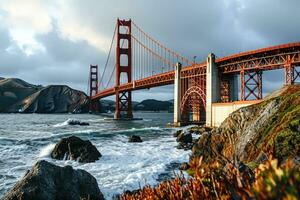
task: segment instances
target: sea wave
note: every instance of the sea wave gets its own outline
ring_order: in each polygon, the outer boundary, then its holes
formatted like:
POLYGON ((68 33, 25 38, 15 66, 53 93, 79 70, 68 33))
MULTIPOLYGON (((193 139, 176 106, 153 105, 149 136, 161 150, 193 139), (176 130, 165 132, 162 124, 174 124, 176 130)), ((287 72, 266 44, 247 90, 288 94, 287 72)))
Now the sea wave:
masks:
POLYGON ((55 146, 55 145, 56 144, 53 143, 49 144, 45 146, 41 149, 39 153, 38 158, 41 158, 50 157, 50 155, 55 146))

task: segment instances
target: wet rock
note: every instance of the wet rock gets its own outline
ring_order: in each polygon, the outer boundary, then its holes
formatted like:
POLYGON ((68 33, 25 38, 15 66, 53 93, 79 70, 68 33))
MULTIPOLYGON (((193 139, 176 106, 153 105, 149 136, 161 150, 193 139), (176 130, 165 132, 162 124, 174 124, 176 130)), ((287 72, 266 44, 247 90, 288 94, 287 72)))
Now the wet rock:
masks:
POLYGON ((180 164, 179 169, 180 170, 188 170, 190 167, 189 163, 185 162, 184 162, 180 164))
POLYGON ((206 132, 210 132, 212 129, 211 127, 203 126, 196 126, 189 128, 188 131, 193 134, 200 135, 206 132))
POLYGON ((138 143, 143 142, 140 136, 135 135, 131 135, 133 136, 130 136, 128 142, 130 142, 135 143, 133 142, 138 143))
POLYGON ((176 131, 173 135, 174 137, 178 137, 183 131, 181 130, 176 131))
POLYGON ((187 150, 191 150, 193 147, 193 143, 184 143, 180 142, 177 146, 177 149, 183 149, 187 151, 187 150))
POLYGON ((98 186, 96 179, 92 175, 85 171, 79 169, 75 170, 70 166, 60 167, 43 160, 37 162, 27 174, 19 181, 15 185, 2 199, 5 200, 32 200, 36 199, 49 200, 65 199, 80 200, 84 199, 95 200, 103 200, 104 198, 98 186))
POLYGON ((82 122, 78 120, 70 119, 72 120, 68 120, 68 124, 71 125, 76 125, 85 126, 89 126, 89 123, 85 122, 82 122))
POLYGON ((51 157, 55 159, 61 160, 66 159, 72 160, 76 160, 79 162, 86 163, 93 162, 97 160, 102 156, 101 154, 97 149, 90 141, 86 141, 79 138, 75 136, 71 136, 71 137, 61 139, 56 145, 54 149, 51 154, 51 157))
POLYGON ((177 142, 184 143, 192 143, 193 141, 192 134, 188 132, 183 132, 179 134, 176 140, 177 142))

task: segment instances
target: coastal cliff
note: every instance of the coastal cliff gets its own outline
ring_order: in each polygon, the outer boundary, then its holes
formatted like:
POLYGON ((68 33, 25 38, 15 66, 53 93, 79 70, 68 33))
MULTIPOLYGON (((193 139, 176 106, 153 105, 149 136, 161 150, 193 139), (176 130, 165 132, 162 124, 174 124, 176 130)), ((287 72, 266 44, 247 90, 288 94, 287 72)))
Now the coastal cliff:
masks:
POLYGON ((282 88, 282 89, 273 93, 262 102, 258 104, 242 108, 234 112, 217 128, 202 135, 193 147, 193 157, 203 156, 204 160, 213 160, 218 156, 222 156, 232 160, 236 159, 246 163, 258 164, 268 156, 268 152, 273 151, 274 155, 280 161, 284 161, 288 158, 294 159, 295 162, 299 164, 300 156, 300 85, 295 85, 282 88))
MULTIPOLYGON (((231 114, 218 128, 202 127, 193 127, 177 132, 184 134, 196 134, 200 136, 194 141, 190 141, 193 145, 189 163, 183 163, 181 168, 185 170, 190 176, 187 178, 180 174, 175 179, 163 182, 154 187, 148 186, 144 187, 137 191, 123 193, 122 199, 126 200, 137 199, 142 199, 146 196, 150 199, 168 199, 172 198, 177 199, 299 199, 300 195, 300 91, 300 85, 294 85, 292 86, 287 86, 271 94, 260 103, 239 109, 231 114)), ((182 134, 175 134, 178 138, 182 134)))

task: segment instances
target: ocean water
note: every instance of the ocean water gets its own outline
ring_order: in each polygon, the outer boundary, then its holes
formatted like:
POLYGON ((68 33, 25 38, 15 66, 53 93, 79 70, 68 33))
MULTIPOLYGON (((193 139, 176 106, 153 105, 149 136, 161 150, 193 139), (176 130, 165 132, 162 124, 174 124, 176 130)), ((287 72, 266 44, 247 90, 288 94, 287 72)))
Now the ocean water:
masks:
POLYGON ((177 144, 175 138, 171 136, 177 129, 165 127, 167 123, 172 122, 172 113, 135 113, 135 117, 140 117, 144 120, 136 121, 119 121, 105 120, 105 116, 84 114, 79 115, 63 114, 54 115, 38 114, 0 114, 0 197, 2 197, 32 166, 36 161, 44 159, 60 166, 70 165, 76 168, 85 170, 92 174, 97 180, 100 189, 107 199, 112 199, 115 195, 127 190, 137 189, 145 184, 156 185, 159 181, 173 176, 178 172, 175 168, 182 162, 188 161, 190 151, 180 150, 176 149, 177 144), (97 148, 101 152, 102 156, 99 160, 93 163, 84 164, 73 161, 60 161, 51 159, 50 154, 55 145, 61 138, 71 136, 71 135, 90 140, 97 148), (90 123, 90 126, 71 126, 66 123, 70 119, 76 119, 81 121, 90 123), (128 143, 128 137, 133 134, 141 136, 144 141, 143 143, 128 143))

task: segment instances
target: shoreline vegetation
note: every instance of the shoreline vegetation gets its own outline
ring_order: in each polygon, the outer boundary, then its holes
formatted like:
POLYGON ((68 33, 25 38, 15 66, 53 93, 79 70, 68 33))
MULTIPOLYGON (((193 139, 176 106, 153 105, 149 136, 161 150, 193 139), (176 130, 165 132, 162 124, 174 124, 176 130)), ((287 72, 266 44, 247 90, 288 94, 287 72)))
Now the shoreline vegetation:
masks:
MULTIPOLYGON (((234 112, 218 127, 195 126, 187 128, 183 128, 173 134, 178 143, 177 148, 188 150, 192 150, 189 162, 181 164, 180 168, 189 175, 185 177, 181 172, 173 179, 162 182, 155 186, 147 185, 137 190, 131 191, 127 191, 114 198, 123 200, 140 199, 233 199, 300 199, 300 85, 294 85, 285 87, 271 94, 258 104, 242 108, 234 112)), ((65 144, 64 148, 68 155, 75 151, 70 148, 72 144, 65 144)), ((87 156, 87 151, 79 146, 75 145, 79 155, 82 153, 87 156)), ((25 188, 26 195, 36 195, 36 193, 31 193, 25 188)), ((22 195, 18 199, 18 193, 15 199, 21 200, 22 195)), ((38 187, 38 181, 33 187, 38 187)), ((99 196, 91 199, 101 199, 99 196)), ((3 197, 5 200, 12 199, 3 197)), ((39 187, 38 191, 42 192, 39 187)))
POLYGON ((201 136, 192 143, 192 152, 189 163, 187 163, 185 169, 189 176, 184 178, 183 174, 178 174, 175 179, 163 182, 153 187, 148 185, 133 192, 126 192, 121 195, 121 200, 146 199, 263 199, 291 199, 295 200, 300 198, 300 85, 294 85, 285 87, 271 94, 262 102, 258 104, 239 109, 233 113, 222 123, 220 127, 211 129, 208 127, 193 127, 187 130, 181 130, 174 134, 177 138, 183 135, 196 134, 201 136))

